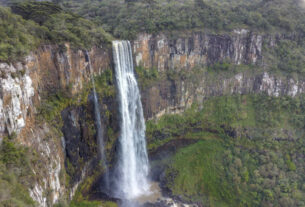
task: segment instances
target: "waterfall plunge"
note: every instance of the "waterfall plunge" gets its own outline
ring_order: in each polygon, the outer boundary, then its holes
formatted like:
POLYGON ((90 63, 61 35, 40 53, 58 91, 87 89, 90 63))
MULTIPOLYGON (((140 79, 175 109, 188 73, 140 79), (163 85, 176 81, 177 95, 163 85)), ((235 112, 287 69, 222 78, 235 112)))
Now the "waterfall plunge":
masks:
POLYGON ((105 155, 104 144, 103 133, 103 129, 101 123, 101 119, 99 105, 98 98, 96 92, 95 84, 91 62, 90 56, 89 55, 87 50, 86 52, 86 57, 88 61, 89 65, 90 72, 93 90, 94 105, 95 121, 96 128, 97 134, 97 141, 99 148, 99 155, 101 159, 103 168, 104 168, 105 172, 104 180, 106 189, 107 192, 109 189, 109 175, 106 157, 105 155))
POLYGON ((139 90, 135 76, 134 71, 131 47, 129 41, 113 41, 113 54, 115 66, 115 73, 117 85, 121 119, 121 132, 119 140, 119 154, 117 166, 117 178, 116 187, 118 196, 124 199, 133 199, 147 192, 149 188, 149 185, 147 179, 149 168, 145 137, 145 123, 139 90))

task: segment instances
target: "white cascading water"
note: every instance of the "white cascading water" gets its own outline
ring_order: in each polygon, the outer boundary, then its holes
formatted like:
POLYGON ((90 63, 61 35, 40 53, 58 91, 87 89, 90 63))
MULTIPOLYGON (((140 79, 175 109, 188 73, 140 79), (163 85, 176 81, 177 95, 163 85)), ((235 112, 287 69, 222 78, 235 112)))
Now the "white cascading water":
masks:
POLYGON ((148 192, 149 188, 149 183, 147 179, 149 169, 149 165, 146 146, 145 133, 145 123, 142 106, 140 93, 134 71, 131 46, 129 41, 113 41, 113 54, 115 66, 115 74, 118 91, 121 120, 121 132, 119 140, 119 156, 116 170, 118 174, 116 187, 118 196, 124 199, 132 199, 148 192))
POLYGON ((109 188, 109 175, 105 153, 104 146, 103 131, 101 123, 101 118, 100 113, 99 104, 96 92, 95 83, 93 73, 90 56, 89 55, 87 51, 86 50, 86 55, 88 60, 91 78, 93 90, 94 106, 95 120, 97 135, 97 141, 99 148, 99 155, 101 159, 103 168, 104 168, 105 172, 104 180, 106 189, 107 191, 109 188))

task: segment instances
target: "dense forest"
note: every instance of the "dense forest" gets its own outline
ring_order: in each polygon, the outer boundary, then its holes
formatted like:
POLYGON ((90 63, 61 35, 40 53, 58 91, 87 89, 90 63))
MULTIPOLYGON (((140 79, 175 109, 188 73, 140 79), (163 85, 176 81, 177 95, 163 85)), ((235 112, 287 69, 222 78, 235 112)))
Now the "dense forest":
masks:
POLYGON ((117 0, 106 0, 100 1, 96 0, 78 1, 58 0, 63 7, 75 12, 84 17, 89 18, 102 25, 105 30, 119 37, 130 39, 140 32, 155 33, 161 31, 186 30, 200 30, 216 32, 227 31, 231 31, 237 28, 250 28, 253 30, 264 32, 305 32, 305 17, 303 9, 300 5, 300 1, 296 0, 268 0, 240 1, 236 0, 222 1, 211 0, 207 1, 199 0, 183 0, 179 1, 169 0, 131 0, 127 1, 117 0))

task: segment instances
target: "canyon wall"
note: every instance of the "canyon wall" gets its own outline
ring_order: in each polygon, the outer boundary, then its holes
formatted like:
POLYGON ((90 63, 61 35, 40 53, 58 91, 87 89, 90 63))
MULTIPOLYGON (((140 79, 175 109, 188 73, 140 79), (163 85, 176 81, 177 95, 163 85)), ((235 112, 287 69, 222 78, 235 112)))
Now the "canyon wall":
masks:
POLYGON ((304 34, 293 33, 287 34, 264 34, 244 29, 238 29, 240 30, 235 30, 230 33, 219 34, 215 34, 200 32, 184 32, 170 34, 164 33, 152 35, 143 33, 138 35, 136 39, 133 41, 134 57, 137 66, 142 66, 146 68, 156 68, 159 72, 171 69, 190 69, 196 66, 204 66, 211 65, 218 62, 228 62, 238 65, 245 64, 265 66, 266 62, 265 54, 267 49, 272 49, 282 40, 290 40, 298 42, 303 40, 304 34))
POLYGON ((176 37, 172 37, 165 34, 154 35, 144 34, 140 34, 134 42, 134 46, 135 60, 137 65, 141 65, 148 68, 156 68, 160 71, 164 71, 170 69, 175 69, 179 68, 190 69, 196 66, 212 64, 221 61, 229 61, 235 64, 260 64, 262 61, 262 50, 263 36, 244 29, 239 30, 235 30, 230 34, 217 35, 213 34, 208 34, 200 32, 196 33, 192 33, 188 35, 182 34, 176 37))
MULTIPOLYGON (((40 111, 40 107, 44 101, 48 100, 50 96, 59 93, 64 93, 72 99, 76 97, 90 82, 91 75, 88 65, 88 57, 85 56, 85 52, 80 50, 72 50, 68 44, 64 46, 44 46, 32 53, 23 61, 12 64, 2 63, 0 65, 0 143, 5 136, 17 137, 17 141, 35 151, 39 159, 32 170, 35 178, 35 182, 31 183, 29 187, 31 197, 38 202, 40 206, 49 206, 55 203, 64 195, 69 192, 73 195, 78 184, 83 176, 79 175, 78 179, 74 179, 70 182, 71 189, 66 185, 65 164, 66 149, 79 148, 82 143, 75 142, 79 139, 74 137, 72 127, 70 134, 62 133, 60 129, 61 125, 68 126, 70 114, 80 117, 84 116, 81 109, 78 110, 74 108, 68 109, 63 114, 65 124, 61 124, 61 120, 56 120, 51 123, 41 117, 40 111), (69 144, 68 148, 65 147, 69 144)), ((104 48, 93 47, 89 52, 92 60, 93 69, 95 76, 101 74, 103 70, 107 69, 111 67, 111 48, 105 46, 104 48)), ((86 166, 89 163, 85 163, 79 168, 80 174, 85 174, 86 166)), ((79 156, 87 158, 83 162, 90 161, 84 153, 79 156)), ((74 128, 77 128, 80 124, 76 122, 74 128)), ((83 126, 81 131, 86 131, 86 126, 83 126)), ((96 142, 92 136, 90 142, 96 142)), ((89 152, 85 148, 82 152, 89 152)))
POLYGON ((272 64, 266 56, 268 56, 267 52, 275 48, 279 41, 286 40, 299 41, 302 36, 295 34, 277 34, 271 35, 261 34, 247 30, 241 29, 225 34, 211 34, 200 32, 196 32, 187 34, 159 34, 155 35, 145 34, 139 34, 137 38, 133 43, 134 55, 136 66, 149 70, 157 70, 159 74, 163 74, 163 78, 159 77, 150 84, 142 88, 142 97, 145 115, 149 119, 158 117, 166 113, 178 113, 183 111, 194 102, 200 103, 209 97, 214 96, 237 94, 262 93, 272 96, 296 96, 304 93, 305 87, 304 78, 301 76, 272 72, 270 69, 272 64), (219 62, 237 66, 235 67, 249 66, 243 70, 238 69, 230 71, 212 71, 207 68, 219 62), (171 74, 177 74, 173 78, 171 74))
MULTIPOLYGON (((89 82, 91 77, 84 51, 79 50, 77 51, 71 50, 68 44, 65 48, 59 48, 56 46, 44 46, 40 48, 34 53, 30 55, 22 62, 12 64, 0 63, 0 71, 1 75, 0 79, 1 85, 0 92, 0 135, 4 136, 5 133, 10 134, 14 132, 19 134, 29 121, 32 115, 35 115, 40 104, 40 100, 46 98, 50 95, 59 91, 64 91, 68 93, 72 96, 76 94, 82 90, 85 84, 89 82)), ((101 72, 111 66, 111 59, 109 49, 93 48, 90 52, 92 59, 92 63, 95 75, 101 74, 101 72)))
POLYGON ((300 77, 296 78, 278 75, 273 73, 252 71, 240 72, 234 75, 226 76, 219 74, 215 75, 203 70, 199 70, 197 71, 192 71, 190 76, 187 78, 164 79, 156 82, 150 86, 143 89, 142 95, 142 99, 144 107, 144 112, 147 118, 148 119, 157 118, 165 114, 169 114, 180 113, 189 107, 194 103, 200 104, 206 99, 210 97, 227 95, 242 94, 249 94, 253 93, 258 94, 266 94, 270 96, 288 96, 295 97, 305 92, 305 77, 300 77))

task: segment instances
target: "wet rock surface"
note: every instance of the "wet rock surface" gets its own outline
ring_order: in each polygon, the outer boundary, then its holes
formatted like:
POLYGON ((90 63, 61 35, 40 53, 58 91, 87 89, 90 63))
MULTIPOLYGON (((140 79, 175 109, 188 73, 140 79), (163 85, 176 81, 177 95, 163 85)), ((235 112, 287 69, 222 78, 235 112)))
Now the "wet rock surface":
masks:
MULTIPOLYGON (((69 182, 73 183, 77 183, 81 178, 82 170, 85 164, 91 160, 96 159, 97 151, 97 147, 95 138, 93 134, 90 134, 89 130, 87 113, 85 113, 85 109, 81 107, 69 107, 62 112, 62 117, 64 124, 62 129, 65 141, 66 167, 68 168, 67 164, 72 166, 68 166, 73 168, 73 173, 72 170, 69 172, 72 180, 69 182)), ((91 117, 91 120, 94 120, 94 117, 91 117)))

